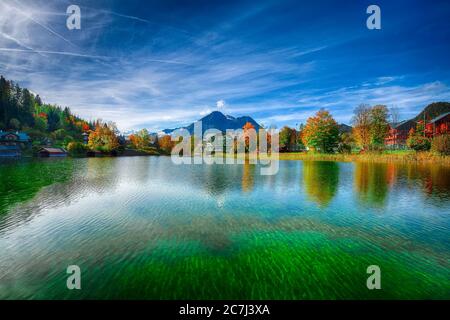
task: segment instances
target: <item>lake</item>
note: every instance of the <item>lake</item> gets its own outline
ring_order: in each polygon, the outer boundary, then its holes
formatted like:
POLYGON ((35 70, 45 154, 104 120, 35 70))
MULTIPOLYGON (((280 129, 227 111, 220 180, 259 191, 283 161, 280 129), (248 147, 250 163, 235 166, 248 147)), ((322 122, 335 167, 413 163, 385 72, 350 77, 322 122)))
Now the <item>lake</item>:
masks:
POLYGON ((0 299, 319 299, 450 299, 450 168, 433 165, 282 161, 277 175, 261 177, 258 165, 174 165, 169 157, 123 157, 118 158, 58 159, 34 159, 0 163, 0 299), (68 290, 66 285, 68 265, 78 265, 81 269, 81 290, 68 290), (381 271, 381 290, 369 290, 366 285, 369 265, 378 265, 381 271))

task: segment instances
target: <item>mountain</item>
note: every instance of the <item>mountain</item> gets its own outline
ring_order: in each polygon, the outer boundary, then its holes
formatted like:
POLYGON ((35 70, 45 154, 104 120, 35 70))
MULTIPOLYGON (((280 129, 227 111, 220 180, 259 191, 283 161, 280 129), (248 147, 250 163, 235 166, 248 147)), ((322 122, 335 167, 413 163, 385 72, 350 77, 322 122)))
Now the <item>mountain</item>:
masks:
MULTIPOLYGON (((219 111, 215 111, 197 121, 202 122, 202 133, 209 129, 216 129, 224 132, 228 129, 242 129, 245 124, 249 121, 255 128, 255 130, 259 130, 261 127, 254 119, 248 116, 236 117, 225 115, 219 111)), ((194 122, 188 126, 183 128, 187 129, 191 135, 194 131, 194 122)), ((174 129, 167 129, 163 130, 164 133, 169 134, 179 128, 174 129)))
POLYGON ((425 115, 425 120, 428 121, 433 119, 440 115, 445 113, 450 112, 450 103, 448 102, 436 102, 430 104, 412 120, 416 121, 423 120, 425 115))
POLYGON ((352 131, 352 127, 342 123, 343 124, 339 124, 339 132, 340 134, 345 133, 350 133, 352 131))

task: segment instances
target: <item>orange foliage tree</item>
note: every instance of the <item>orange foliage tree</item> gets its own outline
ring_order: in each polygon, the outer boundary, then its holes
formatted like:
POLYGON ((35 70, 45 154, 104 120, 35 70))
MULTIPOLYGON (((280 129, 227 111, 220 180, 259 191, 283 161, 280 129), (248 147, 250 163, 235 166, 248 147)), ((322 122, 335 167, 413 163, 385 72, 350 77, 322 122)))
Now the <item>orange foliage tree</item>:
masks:
POLYGON ((315 116, 308 118, 307 122, 302 132, 302 140, 304 144, 312 150, 326 153, 330 153, 334 151, 338 144, 339 140, 339 128, 337 123, 328 111, 321 109, 323 110, 318 111, 315 116))
POLYGON ((243 127, 243 136, 245 140, 245 150, 248 151, 250 142, 250 131, 251 129, 255 130, 254 126, 249 122, 246 122, 244 126, 243 127))
POLYGON ((150 142, 150 136, 147 130, 145 129, 141 129, 137 134, 133 134, 129 136, 129 139, 133 146, 138 149, 148 147, 148 146, 150 142))
POLYGON ((172 150, 175 144, 172 140, 170 135, 166 135, 158 139, 159 147, 160 149, 166 153, 170 153, 172 150))
POLYGON ((356 143, 360 148, 365 149, 369 147, 371 140, 371 109, 369 105, 362 104, 356 108, 354 112, 352 133, 356 143))
POLYGON ((109 123, 109 124, 98 122, 96 126, 95 130, 91 131, 89 135, 88 145, 90 149, 103 152, 111 152, 119 147, 119 143, 118 138, 116 133, 117 131, 116 127, 114 123, 109 123))

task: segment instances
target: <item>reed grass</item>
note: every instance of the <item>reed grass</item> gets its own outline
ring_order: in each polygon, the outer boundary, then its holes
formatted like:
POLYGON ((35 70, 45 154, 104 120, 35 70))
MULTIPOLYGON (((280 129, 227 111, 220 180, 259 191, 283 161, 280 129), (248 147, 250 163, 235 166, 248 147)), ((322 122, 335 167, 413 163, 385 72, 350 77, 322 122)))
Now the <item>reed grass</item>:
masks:
POLYGON ((356 162, 358 161, 384 163, 390 162, 409 163, 424 163, 446 165, 450 166, 450 156, 443 156, 435 154, 431 152, 400 151, 390 152, 386 151, 381 153, 348 154, 329 154, 307 153, 304 152, 300 153, 279 153, 279 160, 306 160, 329 161, 356 162))

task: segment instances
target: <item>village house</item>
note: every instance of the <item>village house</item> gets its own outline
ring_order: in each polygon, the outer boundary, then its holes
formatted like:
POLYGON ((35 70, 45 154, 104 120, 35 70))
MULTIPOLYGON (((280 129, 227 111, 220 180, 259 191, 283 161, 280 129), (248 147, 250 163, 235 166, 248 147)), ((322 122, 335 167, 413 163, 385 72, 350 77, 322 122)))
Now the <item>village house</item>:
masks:
POLYGON ((415 121, 411 120, 401 121, 403 122, 393 123, 389 124, 389 131, 387 136, 385 139, 385 145, 389 147, 394 149, 398 148, 402 148, 406 145, 406 141, 408 137, 409 132, 413 127, 415 130, 416 125, 415 121))
POLYGON ((0 157, 20 157, 22 153, 22 150, 29 147, 31 143, 31 139, 29 137, 26 133, 15 131, 17 132, 5 131, 0 131, 0 157))
POLYGON ((450 112, 449 112, 442 114, 428 122, 425 127, 425 133, 427 137, 432 138, 439 135, 447 133, 450 133, 450 112))
POLYGON ((41 157, 63 157, 67 156, 67 151, 62 148, 57 148, 43 147, 45 148, 41 148, 38 152, 38 156, 41 157))

